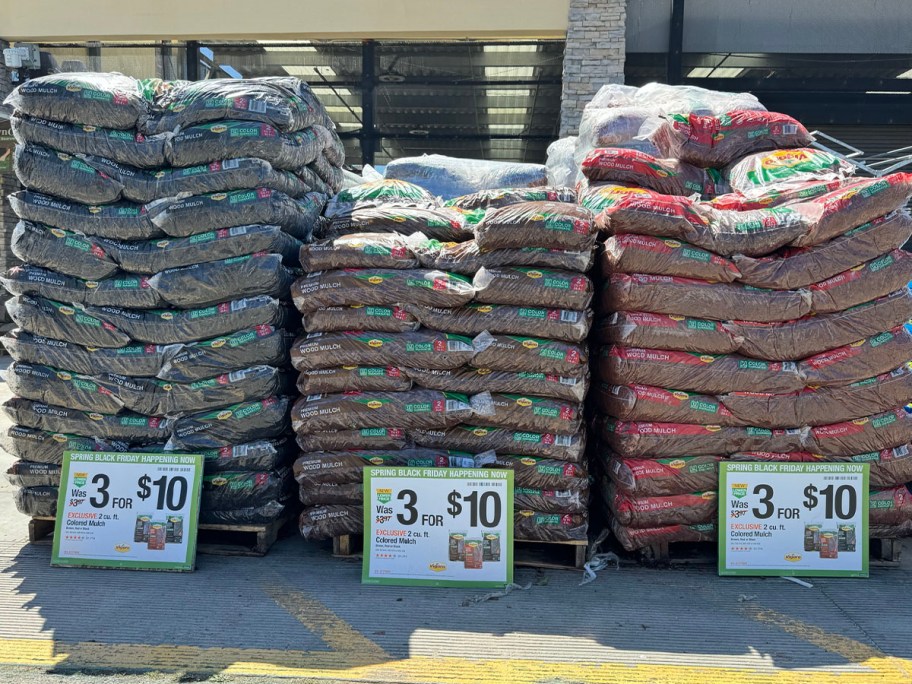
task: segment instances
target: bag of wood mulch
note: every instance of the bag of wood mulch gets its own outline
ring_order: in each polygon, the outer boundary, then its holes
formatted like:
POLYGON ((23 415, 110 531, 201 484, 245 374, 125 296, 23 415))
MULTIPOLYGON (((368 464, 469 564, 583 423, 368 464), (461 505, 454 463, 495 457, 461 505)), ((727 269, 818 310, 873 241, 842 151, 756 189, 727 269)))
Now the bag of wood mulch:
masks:
POLYGON ((592 322, 593 312, 589 309, 578 311, 566 309, 552 309, 529 306, 517 306, 470 303, 460 307, 448 308, 406 305, 406 310, 412 314, 425 326, 432 329, 464 335, 475 336, 487 332, 497 335, 525 335, 532 327, 538 336, 552 340, 580 343, 586 339, 592 322))
POLYGON ((694 525, 671 525, 649 528, 631 528, 623 526, 617 520, 611 520, 612 532, 626 551, 633 552, 654 545, 675 542, 714 542, 717 537, 717 526, 713 522, 694 525))
POLYGON ((810 450, 825 456, 846 456, 884 450, 907 444, 912 440, 912 414, 902 406, 888 411, 851 420, 812 428, 812 444, 810 450))
POLYGON ((173 423, 170 419, 146 416, 126 411, 113 415, 89 413, 14 397, 3 403, 2 409, 12 421, 23 426, 53 433, 58 433, 126 441, 134 443, 158 443, 165 442, 171 434, 173 423))
POLYGON ((337 214, 324 225, 320 238, 333 238, 354 233, 397 233, 408 235, 420 232, 428 238, 448 242, 460 242, 472 239, 474 234, 471 228, 466 225, 464 217, 458 212, 444 208, 394 205, 380 205, 382 206, 356 207, 337 214))
POLYGON ((419 389, 405 392, 341 393, 300 397, 292 409, 292 426, 296 433, 311 433, 330 430, 344 430, 379 427, 394 425, 412 429, 447 427, 468 421, 476 415, 475 407, 490 413, 490 397, 483 396, 470 398, 466 395, 419 389))
POLYGON ((899 486, 881 490, 871 489, 869 496, 869 522, 874 525, 901 525, 912 519, 912 493, 905 483, 899 486))
POLYGON ((584 541, 588 539, 588 510, 577 513, 552 513, 530 510, 515 510, 514 515, 514 537, 519 540, 525 540, 549 542, 574 541, 584 541))
POLYGON ((291 288, 295 306, 302 312, 309 312, 322 307, 359 305, 368 306, 388 306, 407 303, 437 307, 457 307, 469 302, 475 296, 475 288, 470 280, 462 276, 435 270, 389 269, 348 269, 311 273, 297 280, 291 288))
POLYGON ((347 450, 306 453, 300 455, 293 464, 294 479, 304 488, 322 484, 339 484, 362 483, 364 468, 369 466, 429 468, 479 468, 492 464, 495 459, 493 452, 476 454, 443 449, 412 448, 399 450, 347 450))
POLYGON ((470 421, 482 426, 501 427, 516 430, 549 432, 555 434, 570 435, 578 433, 582 424, 582 406, 576 402, 569 402, 530 395, 496 393, 491 395, 493 407, 493 413, 474 415, 470 421))
POLYGON ((601 436, 612 451, 620 456, 630 458, 728 454, 739 451, 766 450, 778 452, 803 451, 814 441, 808 428, 789 430, 772 430, 755 427, 724 427, 716 425, 634 422, 606 419, 601 422, 601 436))
POLYGON ((671 525, 690 525, 712 523, 718 515, 718 497, 716 491, 707 491, 661 496, 640 496, 634 497, 626 493, 618 491, 610 484, 602 484, 607 489, 605 495, 612 518, 625 527, 634 528, 650 528, 671 525))
POLYGON ((732 331, 732 326, 718 321, 685 317, 677 315, 664 315, 645 312, 616 312, 601 321, 595 328, 596 337, 599 342, 639 348, 676 350, 695 353, 718 354, 730 354, 739 350, 742 339, 732 331))
POLYGON ((613 273, 601 290, 601 303, 606 311, 647 311, 656 313, 722 320, 742 320, 762 322, 789 321, 805 316, 812 311, 813 298, 809 290, 769 290, 753 288, 734 283, 718 283, 696 279, 657 275, 613 273))
POLYGON ((578 463, 582 462, 586 444, 586 430, 573 435, 562 435, 469 425, 458 425, 444 430, 412 430, 411 435, 417 445, 424 447, 437 448, 449 447, 472 453, 480 453, 491 451, 502 454, 511 454, 578 463))
POLYGON ((201 496, 201 508, 209 511, 222 510, 233 510, 263 506, 271 501, 280 501, 289 497, 294 488, 294 481, 290 476, 290 469, 284 468, 277 471, 255 472, 224 472, 204 475, 202 479, 201 496))
POLYGON ((412 381, 401 368, 390 366, 347 365, 338 367, 315 369, 301 372, 296 385, 300 394, 304 396, 327 393, 358 392, 381 392, 406 391, 412 389, 412 381))
POLYGON ((55 517, 57 509, 58 491, 57 487, 46 486, 42 487, 21 488, 16 490, 14 494, 14 502, 18 511, 23 514, 32 517, 55 517))
POLYGON ((167 149, 167 161, 170 166, 187 167, 222 160, 249 157, 261 158, 269 162, 275 169, 294 170, 315 160, 321 151, 321 142, 313 127, 289 133, 279 131, 268 123, 233 120, 222 120, 186 127, 175 132, 167 149))
POLYGON ((26 221, 65 229, 86 235, 123 240, 145 240, 165 235, 152 221, 145 205, 128 202, 121 202, 103 205, 88 205, 70 201, 58 197, 27 190, 10 194, 7 199, 17 216, 26 221))
POLYGON ((298 498, 305 508, 323 505, 363 505, 363 483, 334 484, 330 483, 298 488, 298 498))
POLYGON ((514 489, 514 509, 519 510, 533 510, 541 513, 574 514, 588 513, 589 505, 589 491, 560 491, 523 487, 514 489))
POLYGON ((814 247, 802 248, 786 248, 769 257, 755 258, 735 254, 732 258, 741 275, 739 281, 746 285, 775 289, 795 289, 819 283, 898 248, 905 244, 912 235, 912 220, 906 212, 894 212, 888 215, 879 217, 860 226, 839 237, 814 247))
POLYGON ((473 281, 475 296, 478 302, 489 304, 504 304, 516 306, 523 306, 533 303, 538 306, 561 309, 584 310, 591 304, 594 290, 592 282, 584 274, 558 270, 515 267, 513 268, 482 268, 476 274, 473 281))
POLYGON ((588 347, 580 345, 542 338, 519 336, 482 334, 474 339, 476 354, 467 362, 474 367, 498 371, 506 371, 518 373, 542 373, 559 376, 580 378, 588 373, 588 347))
POLYGON ((311 333, 323 332, 364 331, 395 333, 413 332, 418 330, 421 325, 415 316, 398 306, 375 306, 353 305, 351 306, 342 306, 320 307, 311 311, 303 312, 301 317, 304 330, 311 333))
POLYGON ((332 198, 327 206, 325 215, 331 218, 356 204, 379 206, 385 204, 433 204, 437 202, 434 196, 422 187, 402 180, 382 178, 375 181, 363 183, 342 190, 332 198))
POLYGON ((7 469, 6 474, 8 481, 15 487, 40 487, 44 486, 58 487, 60 483, 61 469, 60 464, 36 463, 21 460, 14 463, 7 469))
POLYGON ((718 489, 718 469, 722 456, 709 455, 705 456, 685 456, 676 458, 642 459, 613 456, 608 460, 607 473, 617 490, 637 498, 674 496, 692 492, 713 491, 718 489))
POLYGON ((159 308, 166 303, 150 285, 148 277, 117 272, 111 277, 100 281, 80 279, 47 269, 25 264, 26 265, 13 267, 0 277, 0 282, 7 291, 14 295, 32 295, 58 301, 89 306, 123 306, 129 308, 159 308))
POLYGON ((534 267, 584 272, 589 270, 593 261, 593 250, 579 251, 571 251, 538 247, 523 247, 516 249, 500 249, 482 253, 476 241, 472 240, 456 243, 443 243, 433 240, 429 240, 416 247, 416 253, 423 267, 452 272, 473 277, 482 267, 489 268, 508 266, 534 267))
POLYGON ((88 163, 85 158, 54 151, 39 144, 20 145, 15 148, 13 161, 15 173, 21 183, 32 191, 62 197, 68 200, 90 205, 113 203, 123 198, 134 199, 123 194, 124 186, 118 179, 101 172, 88 163))
POLYGON ((86 237, 66 230, 20 221, 13 231, 11 239, 11 249, 20 260, 33 265, 50 269, 67 275, 85 280, 100 280, 113 275, 119 270, 118 264, 105 250, 99 239, 86 237))
POLYGON ((602 379, 614 385, 642 384, 657 387, 679 388, 688 391, 710 394, 719 394, 731 391, 789 392, 801 389, 806 385, 794 362, 769 362, 733 355, 714 355, 612 346, 603 347, 599 355, 599 370, 602 379))
POLYGON ((566 187, 531 187, 527 188, 506 188, 481 190, 472 194, 454 198, 446 201, 444 205, 464 210, 493 209, 528 202, 554 202, 575 204, 577 200, 577 195, 574 189, 566 187))
POLYGON ((92 437, 82 437, 74 435, 48 431, 17 425, 12 425, 0 434, 0 445, 8 454, 29 462, 61 465, 63 461, 63 456, 66 451, 83 452, 87 451, 116 452, 139 451, 146 450, 149 446, 132 445, 128 442, 92 437))
POLYGON ((888 294, 907 285, 912 279, 912 254, 901 249, 895 249, 887 254, 852 268, 824 281, 814 284, 809 288, 812 296, 812 308, 815 313, 831 313, 841 311, 888 294))
POLYGON ((905 326, 901 325, 892 329, 832 350, 799 361, 799 370, 808 386, 839 386, 861 381, 873 374, 885 373, 912 357, 912 330, 905 326))
POLYGON ((469 365, 476 353, 476 349, 471 338, 422 329, 414 332, 384 334, 360 331, 350 331, 334 333, 311 333, 295 342, 291 350, 291 363, 297 370, 305 372, 320 368, 333 368, 341 366, 410 366, 446 369, 469 365))
POLYGON ((604 181, 647 188, 664 194, 688 196, 696 194, 710 197, 728 192, 728 186, 721 174, 713 169, 703 169, 675 159, 660 159, 644 152, 626 148, 597 148, 588 154, 581 164, 582 173, 591 181, 604 181))
POLYGON ((332 239, 322 240, 309 244, 302 245, 300 252, 300 262, 302 270, 309 272, 351 268, 408 269, 420 268, 419 261, 413 249, 413 240, 399 234, 355 233, 332 239))
POLYGON ((172 450, 195 449, 211 449, 263 439, 277 438, 288 430, 288 416, 289 398, 274 396, 260 400, 250 401, 211 411, 206 411, 177 419, 174 424, 173 434, 168 444, 172 450))
POLYGON ((61 369, 19 362, 13 362, 6 371, 6 381, 12 393, 19 397, 36 402, 44 402, 88 412, 116 414, 124 407, 124 403, 113 393, 105 387, 95 382, 92 377, 77 375, 61 369))
POLYGON ((747 196, 763 191, 766 185, 786 182, 791 183, 815 180, 820 181, 844 179, 854 174, 855 166, 828 152, 807 147, 758 152, 744 157, 730 164, 724 171, 725 179, 733 190, 747 196))
POLYGON ((226 510, 211 510, 204 508, 200 511, 199 522, 205 524, 232 525, 261 525, 270 523, 279 518, 288 508, 287 503, 292 497, 288 497, 285 501, 269 501, 260 506, 226 510))
POLYGON ((742 339, 739 348, 742 354, 761 359, 802 359, 855 342, 901 325, 912 318, 912 292, 906 287, 889 294, 840 312, 811 316, 793 321, 763 324, 740 321, 730 326, 736 335, 742 339))
POLYGON ((323 505, 305 509, 301 514, 299 520, 299 528, 304 540, 320 540, 345 535, 362 534, 364 529, 363 520, 363 506, 345 505, 323 505))
POLYGON ((857 463, 868 463, 870 467, 870 474, 869 483, 871 487, 880 488, 896 487, 912 481, 912 452, 909 445, 902 445, 895 448, 845 457, 836 458, 833 460, 857 463))
POLYGON ((204 472, 208 474, 239 471, 256 472, 274 471, 288 465, 296 452, 294 443, 287 436, 275 439, 265 439, 238 445, 227 446, 220 448, 203 450, 199 452, 203 457, 204 472))
POLYGON ((295 199, 280 191, 264 187, 195 195, 184 198, 166 198, 152 202, 144 207, 150 222, 164 234, 174 237, 184 237, 237 226, 258 225, 277 226, 290 235, 305 242, 309 240, 318 224, 325 196, 315 193, 308 193, 295 199))
POLYGON ((496 209, 490 209, 475 229, 475 240, 481 253, 507 249, 520 249, 528 246, 569 251, 585 252, 591 250, 595 243, 596 236, 591 213, 584 207, 574 204, 554 202, 525 202, 496 209))
POLYGON ((694 246, 669 238, 662 239, 646 235, 622 234, 610 237, 604 242, 604 250, 600 259, 602 272, 606 277, 615 273, 646 274, 683 277, 727 283, 740 279, 740 274, 733 261, 694 246))
POLYGON ((523 456, 502 455, 498 454, 492 467, 504 469, 510 469, 514 471, 514 486, 566 491, 583 491, 589 489, 589 476, 585 463, 574 463, 556 460, 523 456))
POLYGON ((295 439, 302 452, 351 450, 390 449, 403 449, 410 446, 411 442, 404 428, 394 427, 367 428, 320 431, 306 434, 297 433, 295 439))
POLYGON ((612 385, 605 383, 599 383, 592 394, 599 410, 606 414, 628 421, 706 424, 729 426, 742 426, 751 425, 753 421, 743 420, 741 416, 736 416, 714 395, 692 393, 639 384, 625 385, 612 385))
POLYGON ((430 389, 471 394, 487 391, 491 392, 528 394, 579 403, 585 399, 589 384, 589 375, 588 368, 580 375, 567 377, 539 372, 513 372, 466 366, 454 369, 439 370, 424 368, 405 368, 403 372, 417 385, 430 389))
POLYGON ((608 183, 596 183, 591 185, 581 194, 580 203, 592 211, 595 217, 595 224, 599 230, 610 235, 635 234, 670 238, 688 242, 697 236, 697 228, 708 224, 708 214, 700 209, 696 200, 684 196, 668 195, 641 187, 630 187, 608 183))
POLYGON ((21 328, 33 334, 58 340, 64 340, 88 347, 103 347, 107 348, 124 347, 130 344, 131 340, 129 335, 112 324, 87 313, 84 309, 44 298, 21 295, 6 301, 6 308, 12 320, 21 328))

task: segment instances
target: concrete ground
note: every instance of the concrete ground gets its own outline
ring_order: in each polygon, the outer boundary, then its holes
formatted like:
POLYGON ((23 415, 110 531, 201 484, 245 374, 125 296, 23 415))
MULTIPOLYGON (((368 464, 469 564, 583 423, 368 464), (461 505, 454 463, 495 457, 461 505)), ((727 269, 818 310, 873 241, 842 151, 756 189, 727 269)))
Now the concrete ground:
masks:
MULTIPOLYGON (((180 574, 50 568, 50 546, 27 544, 27 519, 16 512, 9 484, 0 482, 0 683, 47 684, 156 684, 160 682, 385 682, 457 684, 463 682, 569 683, 574 682, 647 684, 671 682, 813 684, 912 681, 912 623, 907 606, 912 584, 912 548, 900 569, 874 569, 868 580, 813 580, 809 589, 781 579, 719 578, 712 567, 683 570, 659 570, 630 566, 603 571, 595 582, 579 587, 580 572, 517 569, 516 582, 530 587, 499 599, 462 605, 482 591, 361 586, 358 561, 332 558, 327 547, 286 537, 264 558, 200 556, 196 573, 180 574)), ((0 464, 5 468, 12 459, 0 453, 0 464)))

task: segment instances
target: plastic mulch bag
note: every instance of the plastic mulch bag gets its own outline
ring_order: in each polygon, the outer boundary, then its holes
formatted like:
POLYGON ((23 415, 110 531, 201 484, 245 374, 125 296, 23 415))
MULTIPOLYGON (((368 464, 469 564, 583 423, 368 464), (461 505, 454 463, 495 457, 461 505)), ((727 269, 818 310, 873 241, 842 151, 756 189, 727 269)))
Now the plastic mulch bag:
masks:
POLYGON ((145 451, 153 449, 151 445, 132 445, 128 442, 90 437, 83 437, 61 433, 50 432, 18 425, 13 425, 0 435, 0 444, 7 453, 29 462, 62 465, 64 453, 69 450, 78 452, 93 451, 125 452, 130 450, 145 451))
POLYGON ((57 271, 67 275, 86 280, 99 280, 113 275, 118 269, 118 264, 105 251, 98 238, 91 238, 58 228, 52 228, 20 220, 13 232, 11 240, 11 247, 15 255, 24 262, 57 271))
POLYGON ((288 398, 275 396, 260 400, 246 402, 211 411, 205 411, 180 418, 175 422, 173 434, 169 442, 169 447, 175 450, 219 448, 252 441, 278 437, 285 433, 288 427, 288 398))
POLYGON ((703 169, 675 159, 661 159, 637 150, 621 148, 598 148, 589 153, 582 163, 583 174, 591 181, 607 181, 615 183, 638 185, 664 194, 689 196, 694 194, 711 197, 729 190, 720 174, 712 169, 703 169))
POLYGON ((71 305, 39 297, 19 295, 6 302, 6 309, 13 321, 20 327, 33 334, 60 340, 64 340, 88 347, 125 347, 131 342, 130 336, 110 323, 94 316, 82 309, 71 305))
POLYGON ((825 151, 807 147, 754 153, 733 163, 725 169, 724 176, 732 190, 749 197, 755 193, 765 191, 767 185, 778 183, 787 183, 844 179, 852 175, 855 169, 853 165, 825 151))
POLYGON ((85 204, 109 204, 125 197, 123 183, 114 177, 101 172, 88 163, 86 158, 52 150, 38 144, 18 145, 14 152, 14 168, 19 181, 31 190, 46 194, 54 195, 85 204))
POLYGON ((454 210, 447 208, 391 205, 386 205, 362 207, 357 205, 352 209, 336 214, 324 227, 320 237, 333 238, 354 233, 399 233, 409 235, 419 232, 430 238, 445 241, 459 242, 471 239, 473 235, 471 228, 467 227, 463 215, 454 210))
POLYGON ((170 419, 146 416, 126 411, 111 415, 92 412, 88 413, 77 410, 14 397, 3 403, 2 407, 7 416, 14 422, 26 427, 50 432, 127 441, 135 443, 158 443, 166 441, 170 435, 174 424, 170 419))
POLYGON ((420 327, 420 323, 415 316, 398 306, 374 306, 353 305, 343 306, 322 307, 301 313, 304 331, 314 332, 370 331, 396 333, 414 331, 420 327))
POLYGON ((565 187, 573 184, 569 181, 555 187, 510 188, 489 189, 481 190, 472 194, 454 198, 445 202, 445 206, 453 207, 462 210, 470 211, 500 208, 515 204, 530 202, 543 202, 576 204, 577 198, 577 192, 571 187, 565 187))
POLYGON ((557 202, 524 202, 497 209, 490 209, 475 230, 475 239, 479 249, 482 253, 503 249, 521 249, 525 247, 535 247, 583 252, 591 250, 595 243, 595 234, 591 212, 580 205, 557 202))
POLYGON ((172 166, 185 167, 227 159, 253 157, 266 160, 276 169, 294 170, 315 160, 320 153, 322 144, 313 128, 291 133, 281 132, 269 124, 258 122, 224 120, 184 128, 175 133, 168 148, 168 161, 172 166))
POLYGON ((486 331, 494 334, 523 335, 531 330, 541 337, 568 342, 582 342, 588 334, 592 321, 593 314, 591 309, 579 311, 574 310, 471 303, 459 307, 445 308, 410 305, 405 308, 428 328, 473 337, 486 331))
POLYGON ((422 266, 473 277, 482 267, 493 268, 504 266, 523 266, 559 269, 585 272, 591 267, 593 259, 593 250, 579 251, 571 251, 528 246, 517 249, 502 249, 481 253, 476 239, 458 243, 441 243, 432 239, 414 246, 422 266))
POLYGON ((124 202, 102 205, 87 205, 27 190, 9 194, 8 199, 16 215, 27 221, 44 224, 88 235, 123 240, 140 240, 159 237, 165 234, 152 223, 145 206, 128 202, 124 202))
POLYGON ((524 306, 531 303, 540 306, 560 309, 583 310, 589 306, 593 295, 593 284, 585 275, 568 271, 514 267, 515 268, 482 268, 477 272, 473 281, 477 301, 489 304, 504 304, 516 306, 524 306))
POLYGON ((88 376, 76 375, 66 370, 14 361, 6 372, 6 380, 10 389, 16 396, 32 401, 58 405, 83 411, 113 414, 119 412, 125 405, 102 385, 95 382, 88 376))
POLYGON ((0 282, 7 291, 15 295, 23 294, 42 297, 54 300, 89 306, 122 306, 130 308, 157 308, 164 305, 164 301, 155 290, 150 287, 147 277, 118 272, 111 277, 100 281, 79 279, 50 270, 26 264, 12 268, 0 277, 0 282))
POLYGON ((399 234, 356 233, 303 245, 300 250, 300 259, 301 267, 305 272, 309 272, 349 268, 394 268, 413 269, 419 267, 419 261, 413 249, 414 241, 399 234))
POLYGON ((207 449, 202 451, 204 470, 207 474, 222 472, 235 472, 244 471, 251 472, 276 470, 288 464, 297 451, 293 441, 286 437, 260 440, 243 444, 215 449, 207 449))

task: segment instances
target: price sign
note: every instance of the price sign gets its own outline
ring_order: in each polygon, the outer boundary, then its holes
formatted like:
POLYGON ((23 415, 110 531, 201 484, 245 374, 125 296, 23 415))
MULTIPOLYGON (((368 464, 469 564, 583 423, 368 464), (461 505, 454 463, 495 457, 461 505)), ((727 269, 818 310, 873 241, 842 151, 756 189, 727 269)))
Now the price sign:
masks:
POLYGON ((202 470, 202 456, 162 453, 65 452, 61 475, 52 560, 54 566, 98 567, 190 571, 194 568, 202 470))
POLYGON ((362 582, 366 584, 501 587, 512 582, 513 566, 513 474, 512 470, 424 468, 368 468, 364 471, 364 548, 362 582))
POLYGON ((853 463, 723 462, 720 466, 719 574, 724 575, 764 575, 868 577, 868 495, 869 465, 853 463))

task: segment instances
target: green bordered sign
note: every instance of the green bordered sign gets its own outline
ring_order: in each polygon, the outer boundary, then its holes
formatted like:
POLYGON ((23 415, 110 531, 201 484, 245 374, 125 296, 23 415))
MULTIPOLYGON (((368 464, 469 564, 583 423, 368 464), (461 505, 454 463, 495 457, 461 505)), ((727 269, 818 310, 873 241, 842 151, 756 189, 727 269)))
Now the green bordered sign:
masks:
POLYGON ((364 471, 364 542, 362 583, 414 586, 502 587, 513 580, 513 470, 441 468, 381 468, 367 467, 364 471))
POLYGON ((853 463, 745 462, 720 462, 719 575, 775 576, 867 577, 869 572, 869 465, 853 463))
POLYGON ((53 566, 186 571, 194 570, 202 471, 202 455, 161 453, 65 452, 61 475, 52 558, 53 566))

